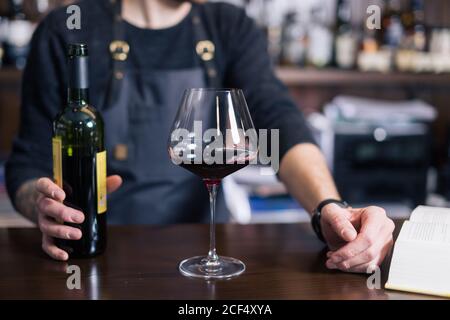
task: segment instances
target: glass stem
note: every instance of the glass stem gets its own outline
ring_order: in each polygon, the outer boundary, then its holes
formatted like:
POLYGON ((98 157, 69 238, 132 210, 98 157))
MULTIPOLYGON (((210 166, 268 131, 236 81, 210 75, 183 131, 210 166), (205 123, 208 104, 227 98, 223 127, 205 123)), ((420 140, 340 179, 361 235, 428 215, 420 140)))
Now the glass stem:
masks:
POLYGON ((219 187, 220 183, 216 183, 206 182, 206 185, 209 192, 210 206, 210 246, 207 258, 207 264, 209 268, 214 269, 214 267, 219 267, 218 256, 216 252, 215 235, 215 211, 217 191, 219 187))

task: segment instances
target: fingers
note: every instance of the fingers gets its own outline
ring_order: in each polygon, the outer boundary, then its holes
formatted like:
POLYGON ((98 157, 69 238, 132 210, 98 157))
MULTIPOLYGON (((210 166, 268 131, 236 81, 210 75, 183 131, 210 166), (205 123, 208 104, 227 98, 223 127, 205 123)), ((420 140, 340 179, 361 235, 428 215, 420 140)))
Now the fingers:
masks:
MULTIPOLYGON (((392 236, 391 239, 383 243, 380 249, 376 250, 367 249, 372 251, 371 255, 367 255, 364 253, 362 253, 360 258, 355 261, 347 261, 347 267, 346 271, 350 272, 367 273, 369 268, 373 266, 379 266, 389 251, 393 243, 392 236)), ((344 266, 337 266, 341 269, 344 266)))
POLYGON ((118 175, 112 175, 107 178, 107 192, 110 193, 114 192, 115 191, 121 186, 122 182, 122 178, 118 175))
MULTIPOLYGON (((392 222, 387 216, 385 210, 380 207, 371 206, 366 208, 362 209, 361 220, 361 226, 360 233, 364 235, 368 238, 372 238, 375 239, 379 230, 388 226, 386 223, 388 221, 392 222)), ((394 230, 393 229, 389 231, 391 232, 394 230)), ((393 222, 391 226, 393 227, 393 222)))
POLYGON ((46 197, 43 197, 38 200, 37 204, 39 212, 40 212, 44 215, 49 216, 61 222, 78 223, 82 223, 84 220, 84 215, 82 212, 66 206, 60 202, 54 200, 46 197))
POLYGON ((383 259, 384 258, 378 257, 375 258, 375 259, 369 262, 349 268, 344 270, 335 265, 331 264, 327 262, 327 267, 330 269, 339 269, 342 271, 353 273, 370 273, 370 271, 376 266, 378 267, 381 263, 383 259))
POLYGON ((68 260, 68 253, 63 250, 57 247, 54 243, 53 239, 47 235, 43 234, 42 241, 42 248, 44 252, 54 259, 62 261, 64 261, 68 260))
POLYGON ((53 237, 63 239, 73 240, 77 240, 81 239, 82 233, 78 228, 76 228, 55 222, 55 221, 41 215, 38 222, 39 227, 43 234, 53 237))
MULTIPOLYGON (((351 272, 366 272, 367 268, 371 265, 378 265, 383 261, 393 244, 393 239, 390 235, 385 241, 381 241, 379 246, 378 244, 371 247, 352 258, 346 260, 339 263, 333 263, 332 259, 327 259, 326 266, 331 269, 338 269, 342 271, 351 272)), ((326 255, 330 258, 330 253, 326 255)))
MULTIPOLYGON (((379 230, 384 226, 384 220, 386 219, 386 215, 383 209, 376 207, 371 207, 360 210, 364 210, 361 216, 361 229, 355 240, 345 245, 331 255, 332 262, 336 264, 349 259, 359 254, 375 244, 380 236, 379 230)), ((384 241, 384 236, 380 239, 384 241)))
MULTIPOLYGON (((43 234, 42 243, 42 249, 50 256, 55 259, 64 261, 68 259, 68 253, 57 247, 54 243, 53 238, 58 238, 72 240, 76 240, 81 239, 82 233, 79 229, 69 226, 63 224, 63 222, 80 223, 84 221, 84 216, 82 212, 66 206, 60 202, 45 196, 42 192, 42 196, 38 199, 37 206, 39 212, 38 219, 38 224, 40 229, 43 234)), ((43 182, 41 187, 45 187, 46 182, 43 182)))
POLYGON ((340 259, 331 258, 328 260, 330 265, 333 265, 340 270, 347 271, 351 269, 356 266, 364 264, 374 260, 378 258, 380 254, 381 249, 379 245, 375 245, 370 247, 358 254, 346 260, 342 260, 341 262, 336 262, 340 259))
POLYGON ((357 236, 357 232, 352 224, 350 220, 350 214, 347 209, 339 207, 337 204, 332 203, 325 206, 322 211, 322 216, 323 222, 327 223, 331 226, 335 233, 345 241, 349 242, 354 240, 357 236))
POLYGON ((331 252, 327 253, 328 259, 326 263, 327 267, 334 269, 339 269, 343 271, 356 272, 361 272, 364 266, 375 261, 382 261, 393 244, 392 233, 394 229, 394 224, 386 215, 383 209, 376 207, 370 207, 362 209, 361 218, 361 231, 355 240, 347 244, 335 252, 331 252))
POLYGON ((58 201, 63 201, 65 197, 65 195, 64 191, 51 180, 48 178, 41 178, 37 180, 36 185, 36 190, 41 193, 45 196, 54 199, 58 201))
MULTIPOLYGON (((38 220, 39 227, 43 234, 42 241, 42 248, 48 255, 54 259, 64 261, 69 259, 68 253, 56 246, 53 238, 58 238, 72 240, 79 240, 82 236, 82 231, 76 228, 62 224, 65 222, 78 224, 84 222, 84 213, 64 205, 62 202, 66 196, 63 190, 57 186, 54 182, 47 178, 41 178, 36 183, 36 189, 40 194, 37 199, 37 205, 39 213, 38 220)), ((121 177, 117 175, 107 177, 107 187, 108 193, 113 192, 119 188, 122 183, 121 177)))

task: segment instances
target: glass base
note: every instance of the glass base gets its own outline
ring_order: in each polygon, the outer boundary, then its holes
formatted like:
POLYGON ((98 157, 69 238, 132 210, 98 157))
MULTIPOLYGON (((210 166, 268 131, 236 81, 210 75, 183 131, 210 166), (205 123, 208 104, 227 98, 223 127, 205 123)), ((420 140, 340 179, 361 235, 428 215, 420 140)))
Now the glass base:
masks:
POLYGON ((244 272, 246 267, 244 263, 237 259, 229 257, 223 257, 219 256, 219 259, 213 263, 208 263, 207 256, 197 256, 182 261, 179 265, 179 269, 181 273, 185 276, 207 279, 226 279, 238 276, 244 272))

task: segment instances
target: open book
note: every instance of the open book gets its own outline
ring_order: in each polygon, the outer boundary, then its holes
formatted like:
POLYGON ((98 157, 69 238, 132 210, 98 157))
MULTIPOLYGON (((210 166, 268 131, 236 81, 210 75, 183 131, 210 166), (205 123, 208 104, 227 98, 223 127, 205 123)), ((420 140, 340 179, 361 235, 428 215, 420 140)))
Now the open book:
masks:
POLYGON ((424 206, 418 206, 412 213, 409 221, 405 221, 403 225, 395 245, 387 282, 385 288, 390 289, 436 295, 450 297, 450 209, 424 206))

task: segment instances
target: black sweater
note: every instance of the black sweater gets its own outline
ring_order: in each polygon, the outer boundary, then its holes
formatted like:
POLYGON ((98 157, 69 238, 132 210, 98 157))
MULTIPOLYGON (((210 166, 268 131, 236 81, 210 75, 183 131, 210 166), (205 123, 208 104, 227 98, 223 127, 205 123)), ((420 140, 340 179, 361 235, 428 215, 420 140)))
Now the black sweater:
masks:
MULTIPOLYGON (((108 0, 85 0, 78 3, 81 9, 81 30, 67 30, 66 25, 66 8, 57 9, 50 13, 38 27, 32 39, 31 50, 23 78, 21 120, 20 132, 14 143, 12 154, 6 165, 6 180, 8 191, 12 200, 20 185, 30 179, 46 176, 52 177, 52 155, 51 150, 52 120, 65 104, 67 81, 66 50, 68 43, 87 43, 89 47, 90 61, 90 100, 94 106, 99 107, 99 102, 105 91, 111 68, 111 61, 108 47, 113 38, 112 31, 113 20, 108 0)), ((205 9, 211 11, 214 18, 213 25, 207 26, 211 39, 216 45, 216 63, 224 87, 236 87, 244 90, 253 120, 257 128, 280 129, 280 158, 295 144, 313 141, 303 116, 289 96, 288 91, 275 76, 268 56, 265 36, 243 10, 225 3, 208 3, 200 6, 201 16, 204 20, 205 9)), ((186 18, 176 26, 160 30, 141 29, 126 23, 126 38, 133 49, 130 53, 130 58, 136 66, 154 69, 176 69, 191 68, 199 64, 193 44, 193 29, 190 20, 186 18)))

